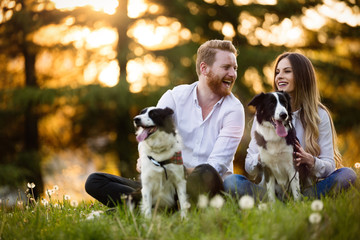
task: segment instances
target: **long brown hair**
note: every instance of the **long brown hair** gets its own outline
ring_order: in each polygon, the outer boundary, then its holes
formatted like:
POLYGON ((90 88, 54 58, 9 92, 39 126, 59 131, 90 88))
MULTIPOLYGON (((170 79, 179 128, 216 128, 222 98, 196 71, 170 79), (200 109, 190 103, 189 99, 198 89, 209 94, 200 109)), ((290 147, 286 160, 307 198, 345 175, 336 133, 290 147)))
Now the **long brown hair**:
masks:
POLYGON ((309 59, 302 54, 291 52, 285 52, 278 57, 275 65, 274 86, 275 90, 278 90, 275 82, 276 71, 279 61, 285 58, 289 60, 293 70, 295 87, 292 96, 293 106, 300 110, 300 119, 304 128, 305 134, 304 133, 305 150, 314 156, 320 156, 320 148, 318 143, 319 133, 318 125, 320 122, 320 118, 318 112, 318 107, 324 109, 327 113, 329 117, 331 125, 334 154, 334 159, 337 167, 342 166, 342 158, 337 146, 337 135, 331 115, 329 111, 321 102, 320 95, 316 80, 314 67, 309 59))

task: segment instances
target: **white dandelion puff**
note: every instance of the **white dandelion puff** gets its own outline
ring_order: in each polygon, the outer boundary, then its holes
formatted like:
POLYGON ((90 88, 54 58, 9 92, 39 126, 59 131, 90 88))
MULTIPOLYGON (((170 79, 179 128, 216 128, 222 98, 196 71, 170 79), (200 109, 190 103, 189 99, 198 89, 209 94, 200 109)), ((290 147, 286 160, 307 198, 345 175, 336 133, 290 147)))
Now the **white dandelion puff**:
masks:
POLYGON ((59 189, 58 185, 54 185, 53 188, 54 191, 58 191, 59 189))
POLYGON ((64 195, 64 200, 70 200, 71 199, 70 195, 64 195))
POLYGON ((52 191, 48 189, 47 188, 46 192, 49 197, 52 195, 52 191))
POLYGON ((309 217, 309 222, 313 224, 317 224, 321 222, 322 217, 320 213, 316 212, 312 213, 309 217))
POLYGON ((35 188, 35 184, 33 182, 31 183, 27 183, 27 187, 31 189, 35 188))
POLYGON ((78 205, 78 201, 74 200, 73 199, 70 203, 71 206, 73 207, 77 207, 78 205))
POLYGON ((50 203, 45 199, 42 199, 41 202, 44 206, 46 206, 50 203))
POLYGON ((321 211, 323 208, 323 202, 320 200, 314 200, 311 204, 311 209, 314 211, 321 211))
POLYGON ((258 205, 258 209, 262 211, 263 211, 267 210, 268 206, 266 203, 261 203, 258 205))
POLYGON ((207 196, 202 194, 200 196, 199 194, 198 202, 197 204, 199 208, 206 208, 208 206, 209 200, 207 196))
POLYGON ((360 168, 360 162, 356 162, 354 165, 355 168, 360 168))
POLYGON ((217 195, 215 196, 211 199, 209 204, 210 204, 211 207, 219 209, 222 208, 223 205, 225 201, 220 195, 217 195))
POLYGON ((95 218, 96 217, 102 216, 100 215, 104 212, 100 210, 98 211, 93 211, 87 215, 86 220, 91 220, 95 218))
POLYGON ((245 195, 240 198, 239 203, 240 208, 245 210, 246 209, 250 209, 254 207, 254 202, 255 204, 253 197, 252 197, 248 195, 245 195))

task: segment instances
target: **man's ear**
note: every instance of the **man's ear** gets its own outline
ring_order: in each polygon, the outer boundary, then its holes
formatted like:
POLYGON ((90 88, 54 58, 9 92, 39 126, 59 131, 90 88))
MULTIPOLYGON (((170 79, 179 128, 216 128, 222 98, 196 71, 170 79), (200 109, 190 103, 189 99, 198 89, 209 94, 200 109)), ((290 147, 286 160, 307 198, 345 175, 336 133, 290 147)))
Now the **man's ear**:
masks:
POLYGON ((208 69, 209 69, 208 65, 204 62, 201 62, 200 65, 200 69, 201 75, 207 76, 205 75, 207 75, 209 71, 208 69))

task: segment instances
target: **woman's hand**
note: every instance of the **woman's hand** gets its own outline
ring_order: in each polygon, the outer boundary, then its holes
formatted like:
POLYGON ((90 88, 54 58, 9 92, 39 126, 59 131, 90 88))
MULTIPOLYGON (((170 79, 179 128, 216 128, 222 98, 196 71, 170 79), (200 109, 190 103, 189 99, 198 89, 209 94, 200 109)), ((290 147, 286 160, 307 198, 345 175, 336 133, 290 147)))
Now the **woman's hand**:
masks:
POLYGON ((297 140, 296 141, 295 145, 296 151, 294 159, 295 164, 297 167, 301 165, 299 164, 304 164, 308 166, 309 168, 313 168, 315 164, 315 158, 310 154, 305 151, 297 140))

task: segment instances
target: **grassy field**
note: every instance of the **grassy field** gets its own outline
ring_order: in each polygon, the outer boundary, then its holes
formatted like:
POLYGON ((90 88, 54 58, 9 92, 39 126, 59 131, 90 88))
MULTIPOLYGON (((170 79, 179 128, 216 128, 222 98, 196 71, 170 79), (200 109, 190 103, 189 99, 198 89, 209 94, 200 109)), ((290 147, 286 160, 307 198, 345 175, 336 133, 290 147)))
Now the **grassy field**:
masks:
POLYGON ((62 201, 55 201, 48 197, 41 201, 36 201, 30 198, 14 207, 9 207, 3 200, 0 204, 0 239, 67 239, 180 239, 282 239, 337 239, 341 240, 360 239, 360 191, 358 179, 356 186, 336 197, 327 197, 318 201, 306 200, 299 202, 290 201, 285 203, 279 201, 271 205, 266 203, 252 205, 252 199, 243 199, 244 203, 240 205, 238 200, 225 196, 223 205, 221 199, 216 202, 211 202, 207 205, 205 200, 203 207, 192 208, 189 212, 187 219, 181 220, 179 212, 172 213, 166 212, 156 212, 151 220, 144 219, 137 209, 131 211, 122 205, 112 211, 99 203, 78 203, 68 200, 66 195, 62 201))

